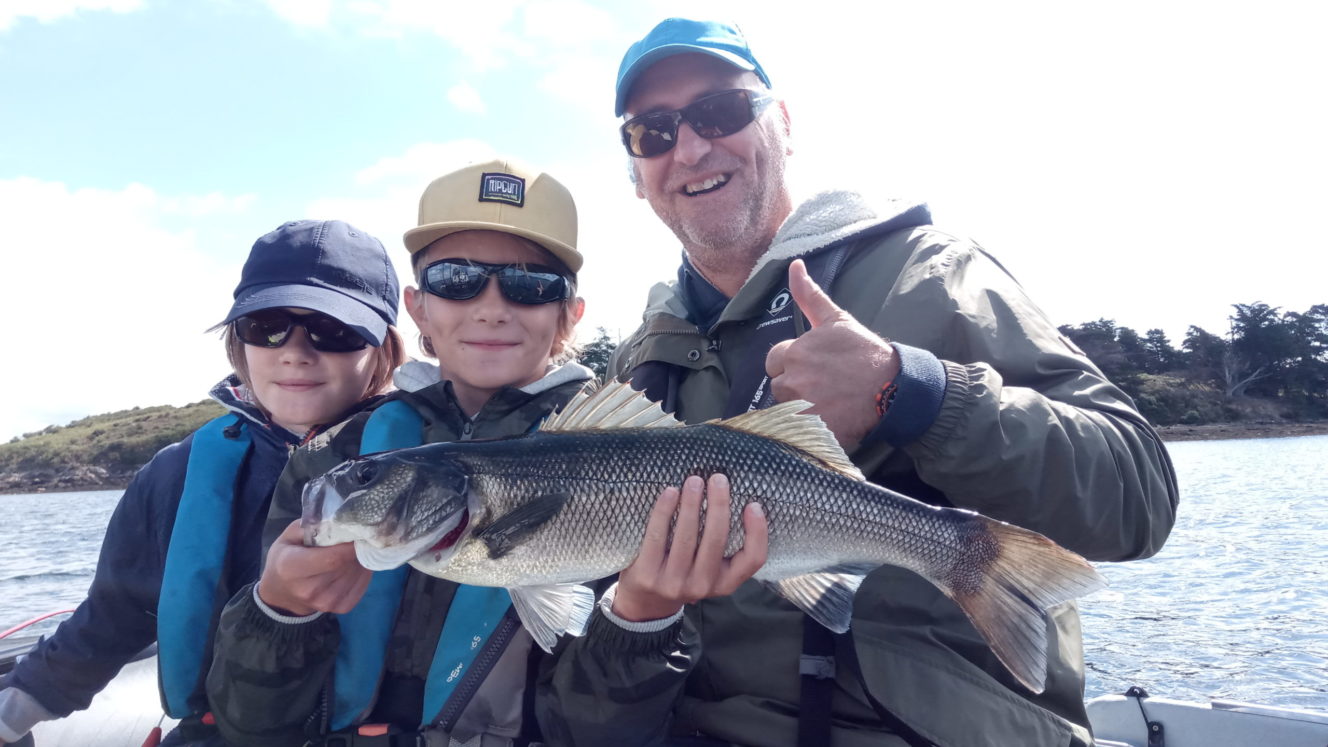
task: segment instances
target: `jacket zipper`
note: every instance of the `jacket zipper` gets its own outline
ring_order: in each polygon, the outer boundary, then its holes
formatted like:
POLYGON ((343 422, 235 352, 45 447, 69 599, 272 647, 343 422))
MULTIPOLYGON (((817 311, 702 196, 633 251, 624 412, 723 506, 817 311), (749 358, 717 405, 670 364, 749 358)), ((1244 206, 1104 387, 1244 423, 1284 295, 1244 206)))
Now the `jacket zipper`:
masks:
POLYGON ((507 647, 519 624, 517 620, 513 619, 510 613, 504 616, 497 629, 473 663, 471 668, 453 693, 435 721, 439 728, 446 733, 451 733, 461 713, 469 703, 507 647))

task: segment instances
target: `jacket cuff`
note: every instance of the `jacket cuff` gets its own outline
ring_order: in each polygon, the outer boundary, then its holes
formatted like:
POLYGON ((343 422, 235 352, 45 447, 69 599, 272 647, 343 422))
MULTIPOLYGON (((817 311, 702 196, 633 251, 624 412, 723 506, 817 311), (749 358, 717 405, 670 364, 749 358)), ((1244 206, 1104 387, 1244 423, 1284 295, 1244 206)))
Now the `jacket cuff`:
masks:
POLYGON ((937 357, 927 350, 891 342, 900 360, 900 371, 894 382, 897 390, 888 409, 877 425, 863 440, 864 444, 883 441, 897 448, 902 447, 917 440, 932 426, 939 414, 944 397, 947 378, 945 367, 937 357))
POLYGON ((16 742, 25 736, 37 723, 57 718, 57 716, 46 709, 31 695, 25 691, 16 687, 8 687, 0 691, 0 741, 7 743, 16 742))
POLYGON ((616 597, 617 583, 616 581, 604 592, 598 605, 603 616, 625 631, 644 633, 651 633, 669 628, 683 616, 683 608, 681 607, 671 616, 655 620, 637 621, 628 621, 618 616, 612 612, 612 604, 616 597))
POLYGON ((324 614, 320 610, 305 616, 286 614, 270 606, 263 601, 259 593, 259 582, 255 582, 252 587, 252 598, 258 608, 272 620, 284 624, 301 624, 314 621, 324 614))
POLYGON ((663 653, 676 649, 684 622, 681 610, 673 616, 662 620, 633 623, 621 620, 607 611, 612 599, 611 592, 616 592, 616 584, 604 596, 609 599, 609 606, 602 602, 597 605, 597 611, 592 617, 586 633, 587 642, 592 646, 609 652, 634 655, 641 654, 663 653), (650 629, 661 623, 665 625, 656 629, 650 629))

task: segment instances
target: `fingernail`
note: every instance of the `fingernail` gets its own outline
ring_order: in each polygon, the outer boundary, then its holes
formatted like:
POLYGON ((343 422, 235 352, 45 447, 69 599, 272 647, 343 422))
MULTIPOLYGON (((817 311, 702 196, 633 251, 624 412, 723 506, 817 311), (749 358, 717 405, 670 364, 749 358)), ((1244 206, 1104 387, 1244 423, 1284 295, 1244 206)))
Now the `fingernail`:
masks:
POLYGON ((758 502, 753 502, 748 504, 754 515, 758 517, 764 517, 765 513, 762 505, 758 502))

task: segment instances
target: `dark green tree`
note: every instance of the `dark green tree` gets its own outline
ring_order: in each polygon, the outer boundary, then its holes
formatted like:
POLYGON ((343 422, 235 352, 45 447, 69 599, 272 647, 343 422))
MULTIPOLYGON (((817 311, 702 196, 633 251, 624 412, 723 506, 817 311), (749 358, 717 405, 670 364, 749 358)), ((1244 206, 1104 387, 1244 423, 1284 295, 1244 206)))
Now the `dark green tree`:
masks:
POLYGON ((1231 324, 1231 349, 1233 359, 1229 367, 1228 386, 1230 396, 1253 394, 1268 397, 1279 397, 1287 386, 1286 375, 1289 364, 1296 356, 1296 343, 1291 326, 1280 316, 1279 309, 1257 301, 1253 304, 1232 304, 1236 312, 1229 317, 1231 324))
POLYGON ((1181 354, 1171 344, 1164 332, 1160 329, 1155 328, 1147 331, 1143 344, 1147 354, 1144 370, 1150 373, 1161 373, 1174 370, 1181 365, 1181 354))
POLYGON ((591 369, 602 379, 605 375, 610 357, 616 348, 618 344, 610 338, 603 327, 598 327, 598 337, 582 346, 578 361, 591 369))
POLYGON ((1182 344, 1187 372, 1192 379, 1202 381, 1223 382, 1224 362, 1228 355, 1229 344, 1226 340, 1197 326, 1191 325, 1182 344))

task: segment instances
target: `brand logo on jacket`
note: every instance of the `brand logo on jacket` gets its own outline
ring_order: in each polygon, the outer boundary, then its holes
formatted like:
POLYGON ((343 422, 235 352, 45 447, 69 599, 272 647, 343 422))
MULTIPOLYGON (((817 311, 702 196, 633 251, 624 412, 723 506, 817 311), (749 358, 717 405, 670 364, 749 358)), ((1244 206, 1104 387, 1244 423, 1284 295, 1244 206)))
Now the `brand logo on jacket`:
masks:
POLYGON ((768 314, 775 315, 782 311, 791 301, 791 295, 788 289, 783 289, 772 297, 768 307, 768 314))

